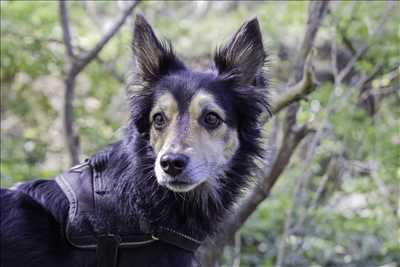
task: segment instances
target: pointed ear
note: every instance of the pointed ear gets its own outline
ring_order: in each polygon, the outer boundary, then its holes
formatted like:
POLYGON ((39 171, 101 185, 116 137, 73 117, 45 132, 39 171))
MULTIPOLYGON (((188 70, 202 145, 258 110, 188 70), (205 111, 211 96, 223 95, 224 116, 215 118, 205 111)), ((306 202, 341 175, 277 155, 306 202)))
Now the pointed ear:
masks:
POLYGON ((257 75, 262 69, 265 63, 266 55, 263 45, 262 36, 257 18, 255 18, 246 22, 245 22, 226 44, 217 50, 214 56, 214 61, 219 74, 220 76, 230 77, 234 76, 239 78, 240 83, 245 84, 252 84, 257 75))
POLYGON ((135 54, 137 63, 137 74, 142 81, 146 82, 150 82, 158 80, 163 75, 180 69, 184 69, 184 65, 177 58, 174 54, 172 47, 169 42, 165 42, 158 40, 151 26, 142 15, 137 15, 136 18, 134 28, 134 37, 132 46, 134 54, 135 54))

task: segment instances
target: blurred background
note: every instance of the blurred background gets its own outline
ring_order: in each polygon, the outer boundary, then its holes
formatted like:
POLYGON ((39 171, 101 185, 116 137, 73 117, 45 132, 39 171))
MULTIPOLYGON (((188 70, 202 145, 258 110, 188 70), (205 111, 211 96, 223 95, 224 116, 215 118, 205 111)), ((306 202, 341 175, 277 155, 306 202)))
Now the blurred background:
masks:
MULTIPOLYGON (((308 130, 295 146, 269 197, 259 203, 257 208, 235 236, 229 240, 207 266, 367 266, 393 267, 400 266, 400 117, 399 66, 400 60, 400 9, 397 3, 380 1, 335 1, 330 3, 320 26, 311 51, 313 89, 306 92, 294 103, 296 111, 292 116, 291 127, 307 126, 308 130)), ((134 69, 130 46, 134 13, 142 12, 156 30, 158 35, 171 40, 178 54, 193 68, 202 68, 210 65, 214 49, 225 40, 247 19, 257 16, 261 25, 266 47, 270 57, 268 71, 271 81, 271 99, 287 93, 305 31, 309 2, 281 1, 272 2, 232 1, 144 1, 137 4, 125 18, 121 17, 132 3, 125 1, 75 1, 66 3, 70 36, 70 54, 61 22, 62 14, 58 2, 24 1, 1 1, 1 187, 9 187, 17 182, 38 178, 51 178, 77 161, 76 154, 81 159, 121 137, 128 115, 125 84, 134 69), (79 65, 106 34, 111 32, 118 21, 123 23, 85 65, 79 65), (69 89, 67 76, 74 81, 73 95, 66 93, 69 89)), ((277 151, 284 149, 289 109, 285 105, 265 125, 267 143, 271 154, 266 161, 271 161, 277 151)), ((259 175, 264 176, 271 164, 262 161, 259 175)))

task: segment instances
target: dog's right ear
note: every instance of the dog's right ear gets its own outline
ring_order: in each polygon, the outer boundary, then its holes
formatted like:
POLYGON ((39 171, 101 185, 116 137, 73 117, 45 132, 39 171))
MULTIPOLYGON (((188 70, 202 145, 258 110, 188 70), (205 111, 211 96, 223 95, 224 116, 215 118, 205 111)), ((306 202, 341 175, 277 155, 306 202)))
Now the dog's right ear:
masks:
POLYGON ((177 58, 174 54, 172 47, 169 42, 163 42, 158 40, 151 26, 142 15, 137 15, 136 18, 134 28, 134 37, 132 46, 134 54, 135 54, 137 63, 137 76, 144 82, 153 82, 159 79, 161 76, 177 70, 183 69, 184 65, 177 58))

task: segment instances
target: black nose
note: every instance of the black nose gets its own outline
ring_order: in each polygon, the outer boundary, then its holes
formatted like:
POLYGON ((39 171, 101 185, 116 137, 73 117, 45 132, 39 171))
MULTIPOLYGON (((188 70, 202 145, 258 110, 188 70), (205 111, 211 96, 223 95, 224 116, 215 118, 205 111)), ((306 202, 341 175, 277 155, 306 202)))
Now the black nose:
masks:
POLYGON ((160 160, 160 164, 163 170, 168 174, 172 176, 176 176, 180 174, 184 170, 187 165, 189 161, 188 157, 182 154, 174 153, 167 153, 162 156, 160 160))

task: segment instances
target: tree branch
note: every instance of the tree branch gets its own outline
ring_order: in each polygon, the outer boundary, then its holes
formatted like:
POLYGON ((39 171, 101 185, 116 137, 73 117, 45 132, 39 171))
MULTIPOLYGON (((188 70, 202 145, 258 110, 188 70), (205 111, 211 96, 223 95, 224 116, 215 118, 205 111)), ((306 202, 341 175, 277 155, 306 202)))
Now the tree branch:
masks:
POLYGON ((75 55, 73 51, 71 36, 70 31, 68 13, 65 1, 59 0, 59 6, 60 22, 63 33, 63 39, 69 61, 66 64, 66 74, 64 82, 65 87, 64 98, 64 107, 63 122, 66 140, 70 157, 71 164, 77 164, 79 161, 80 148, 79 143, 79 136, 74 129, 75 120, 73 112, 73 105, 75 92, 76 76, 92 61, 93 61, 104 47, 110 40, 120 29, 139 2, 139 0, 131 2, 130 4, 109 30, 92 49, 87 52, 82 51, 79 55, 75 55))
POLYGON ((224 226, 229 236, 235 233, 247 219, 255 210, 258 206, 269 194, 278 179, 288 165, 293 154, 296 148, 300 143, 309 133, 314 132, 305 125, 298 127, 296 123, 293 119, 296 115, 298 107, 296 106, 290 106, 288 112, 286 120, 286 128, 279 151, 270 171, 270 172, 259 181, 253 191, 249 194, 247 196, 237 210, 234 217, 234 222, 231 222, 227 228, 226 223, 224 226))
POLYGON ((98 54, 108 42, 119 30, 129 16, 140 1, 136 0, 136 1, 132 2, 125 10, 110 29, 89 52, 85 53, 85 54, 80 56, 77 65, 78 72, 80 71, 95 58, 98 54))
POLYGON ((311 63, 311 56, 309 56, 306 61, 303 72, 302 79, 298 82, 293 85, 288 87, 284 94, 281 94, 272 98, 271 103, 272 113, 275 114, 282 110, 284 108, 288 106, 292 103, 302 99, 313 91, 314 91, 317 85, 313 78, 311 63))
POLYGON ((327 10, 328 5, 330 1, 310 1, 308 8, 308 17, 307 21, 305 34, 303 40, 300 52, 298 55, 295 65, 295 73, 294 77, 293 82, 296 83, 302 78, 303 70, 306 60, 309 55, 314 43, 315 37, 317 33, 323 18, 327 10))
MULTIPOLYGON (((372 45, 373 41, 371 42, 365 42, 363 46, 359 49, 356 52, 352 58, 340 72, 337 78, 340 82, 349 74, 357 60, 365 54, 370 46, 372 45)), ((383 28, 387 20, 390 16, 391 12, 393 12, 395 4, 396 4, 395 1, 387 1, 386 7, 384 12, 380 19, 380 21, 371 34, 370 37, 371 38, 378 36, 383 32, 383 28)))
MULTIPOLYGON (((73 103, 75 92, 75 88, 76 74, 71 70, 69 70, 64 81, 65 86, 64 99, 64 111, 63 122, 64 126, 65 136, 67 143, 70 156, 71 165, 75 165, 75 164, 79 163, 80 145, 79 136, 76 134, 74 126, 75 121, 73 111, 73 103)), ((71 68, 71 66, 68 67, 71 68)))
MULTIPOLYGON (((279 267, 282 265, 284 259, 286 239, 289 233, 292 222, 292 214, 296 206, 300 211, 300 217, 298 222, 296 228, 300 229, 304 222, 310 207, 306 208, 304 197, 306 193, 305 191, 309 180, 312 175, 312 171, 309 167, 314 157, 318 145, 322 137, 325 126, 328 124, 330 116, 339 108, 342 101, 347 100, 352 92, 356 90, 360 90, 364 84, 377 74, 381 67, 379 63, 374 69, 370 75, 365 75, 359 79, 353 90, 347 91, 339 101, 335 97, 334 90, 331 92, 326 109, 325 115, 323 121, 316 132, 311 141, 306 155, 305 157, 302 174, 295 180, 297 181, 292 199, 292 203, 286 217, 284 229, 281 239, 278 246, 278 252, 276 266, 279 267)), ((336 30, 333 36, 333 48, 331 52, 332 62, 334 73, 335 88, 341 86, 343 79, 347 74, 343 75, 344 72, 347 72, 351 69, 344 69, 338 73, 336 66, 337 51, 336 48, 336 30)), ((357 53, 353 57, 348 63, 353 62, 352 65, 355 63, 354 58, 359 58, 357 53)), ((366 47, 369 47, 367 43, 366 47)))
MULTIPOLYGON (((303 42, 302 48, 295 65, 295 71, 297 73, 289 84, 285 92, 272 98, 271 102, 272 112, 277 113, 290 104, 297 101, 301 100, 315 90, 317 83, 313 78, 312 67, 311 63, 310 52, 312 45, 311 38, 315 38, 318 21, 323 14, 323 9, 326 8, 327 1, 314 1, 309 4, 311 9, 313 4, 317 12, 308 18, 307 25, 311 25, 306 32, 303 42)), ((358 59, 364 55, 372 43, 368 42, 356 52, 352 58, 340 72, 338 76, 337 76, 339 80, 343 80, 349 73, 358 59)), ((384 25, 389 17, 395 3, 389 1, 377 27, 372 32, 371 37, 374 37, 380 34, 384 25)), ((263 123, 267 121, 267 119, 263 119, 263 123)))
POLYGON ((70 60, 73 61, 75 60, 75 54, 74 54, 71 40, 71 36, 69 24, 68 10, 67 10, 65 1, 59 1, 59 11, 60 21, 63 33, 63 41, 66 48, 67 54, 70 60))
POLYGON ((301 47, 294 66, 294 73, 285 93, 272 100, 272 112, 274 113, 278 112, 290 104, 302 98, 313 91, 317 87, 312 77, 311 58, 311 52, 317 32, 328 7, 329 1, 311 1, 309 4, 309 12, 304 36, 301 47))

